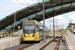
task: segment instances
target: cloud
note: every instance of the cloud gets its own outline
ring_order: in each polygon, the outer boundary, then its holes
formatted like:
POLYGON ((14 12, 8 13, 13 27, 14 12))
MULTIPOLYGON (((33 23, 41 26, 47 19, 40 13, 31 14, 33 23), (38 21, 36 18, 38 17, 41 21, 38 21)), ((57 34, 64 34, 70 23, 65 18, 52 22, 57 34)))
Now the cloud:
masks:
POLYGON ((68 20, 69 22, 72 21, 72 23, 75 23, 75 14, 71 14, 73 15, 69 15, 68 20))
POLYGON ((3 4, 1 5, 0 3, 0 8, 1 6, 0 11, 0 19, 1 19, 14 12, 18 10, 23 8, 24 7, 20 5, 10 4, 3 4))
MULTIPOLYGON (((59 24, 66 23, 67 23, 67 22, 66 18, 60 15, 54 17, 55 23, 58 22, 59 24)), ((53 23, 53 17, 48 19, 47 18, 46 22, 51 23, 53 23)))
POLYGON ((14 12, 26 7, 32 4, 34 4, 37 3, 37 1, 39 2, 41 2, 42 0, 18 0, 16 1, 16 0, 12 0, 12 2, 9 1, 10 3, 6 3, 4 4, 4 3, 0 3, 0 6, 1 8, 0 8, 0 19, 14 12), (21 2, 19 3, 19 2, 21 2), (20 3, 22 3, 20 4, 20 3))
MULTIPOLYGON (((67 27, 68 23, 68 21, 65 16, 64 18, 62 15, 59 15, 54 17, 55 22, 55 26, 57 22, 58 27, 59 26, 60 26, 64 24, 66 24, 65 27, 67 27)), ((50 18, 44 21, 47 23, 45 23, 48 28, 50 28, 50 25, 53 26, 53 17, 51 18, 50 18)))
POLYGON ((6 4, 1 4, 0 2, 0 8, 1 6, 0 11, 0 19, 1 19, 5 17, 14 12, 26 7, 27 6, 23 6, 18 4, 12 4, 14 3, 8 4, 10 3, 6 4))
POLYGON ((75 19, 75 14, 71 14, 73 15, 69 15, 68 19, 69 17, 69 20, 75 19))
MULTIPOLYGON (((55 20, 55 26, 57 21, 57 25, 61 26, 62 25, 63 26, 64 24, 65 29, 67 27, 71 20, 73 24, 74 22, 75 24, 75 11, 67 13, 64 15, 66 16, 60 15, 54 17, 55 20)), ((45 23, 47 27, 50 27, 50 23, 52 27, 53 25, 53 17, 51 18, 50 18, 45 21, 47 23, 45 23)), ((43 23, 43 22, 42 21, 42 23, 43 23)))
POLYGON ((59 22, 59 24, 66 23, 67 23, 67 19, 64 17, 60 15, 56 16, 55 17, 55 22, 59 22))

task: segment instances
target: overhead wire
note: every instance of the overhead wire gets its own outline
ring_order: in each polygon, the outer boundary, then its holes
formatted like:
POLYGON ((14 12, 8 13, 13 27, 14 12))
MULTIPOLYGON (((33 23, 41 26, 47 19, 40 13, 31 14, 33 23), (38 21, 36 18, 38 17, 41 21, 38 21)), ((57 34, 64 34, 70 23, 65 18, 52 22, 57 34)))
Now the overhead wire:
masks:
MULTIPOLYGON (((27 2, 29 5, 33 5, 29 3, 25 0, 23 1, 27 2)), ((38 2, 38 0, 36 0, 36 2, 34 4, 38 2)))
MULTIPOLYGON (((31 5, 33 5, 28 2, 25 0, 24 0, 27 4, 31 5)), ((38 9, 37 11, 40 10, 42 10, 37 7, 35 7, 33 4, 34 7, 38 9)), ((36 14, 34 11, 35 11, 37 10, 29 10, 31 11, 35 13, 36 14)), ((38 3, 38 0, 34 3, 34 4, 38 3)))
MULTIPOLYGON (((17 0, 16 0, 17 2, 23 6, 25 6, 17 0)), ((28 1, 27 3, 29 4, 28 1)), ((38 1, 39 0, 37 0, 37 1, 38 1)), ((33 10, 32 9, 32 11, 33 11, 33 10)))
POLYGON ((17 0, 16 0, 18 3, 25 7, 24 5, 17 0))
MULTIPOLYGON (((24 5, 17 0, 16 0, 18 3, 25 7, 24 5)), ((31 4, 24 0, 24 1, 30 5, 31 5, 31 4)), ((40 10, 42 10, 37 7, 35 7, 33 4, 34 7, 38 9, 40 10)), ((35 2, 36 3, 38 0, 35 2)), ((38 11, 38 10, 37 9, 37 11, 38 11)))
MULTIPOLYGON (((57 4, 52 4, 54 5, 50 4, 46 4, 49 5, 51 5, 50 8, 54 6, 55 5, 57 4)), ((33 5, 29 3, 25 0, 24 1, 30 5, 33 5)), ((38 8, 39 7, 35 7, 33 4, 34 7, 38 9, 41 10, 43 10, 38 8)), ((38 0, 34 3, 34 4, 38 2, 38 0)), ((40 4, 40 6, 41 6, 41 5, 40 4)))
MULTIPOLYGON (((25 0, 24 1, 30 5, 33 5, 29 3, 25 0)), ((37 7, 35 7, 33 4, 34 7, 38 9, 40 10, 42 10, 37 7)), ((34 3, 34 4, 38 2, 38 0, 34 3)))
MULTIPOLYGON (((16 0, 20 4, 25 7, 22 3, 19 2, 18 0, 16 0)), ((30 5, 33 5, 27 2, 26 0, 23 0, 30 5)), ((40 10, 43 10, 39 8, 34 6, 34 5, 33 6, 38 9, 40 10)), ((38 0, 34 4, 39 1, 38 0)), ((49 7, 53 7, 53 5, 49 7)), ((55 5, 55 4, 54 4, 55 5)), ((37 11, 38 11, 38 10, 37 11)))

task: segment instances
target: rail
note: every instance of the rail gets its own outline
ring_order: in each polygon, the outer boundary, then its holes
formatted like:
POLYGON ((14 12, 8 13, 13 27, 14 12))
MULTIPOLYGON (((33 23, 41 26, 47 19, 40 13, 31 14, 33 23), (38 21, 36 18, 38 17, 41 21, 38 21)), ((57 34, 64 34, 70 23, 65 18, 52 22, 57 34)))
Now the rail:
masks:
POLYGON ((59 50, 60 43, 62 39, 60 38, 57 43, 54 49, 55 50, 59 50))
POLYGON ((33 44, 28 45, 18 49, 16 50, 24 50, 24 49, 36 44, 37 43, 33 43, 33 44))
POLYGON ((54 41, 57 37, 56 37, 50 41, 45 45, 41 48, 38 50, 44 50, 44 48, 46 48, 50 43, 54 41))

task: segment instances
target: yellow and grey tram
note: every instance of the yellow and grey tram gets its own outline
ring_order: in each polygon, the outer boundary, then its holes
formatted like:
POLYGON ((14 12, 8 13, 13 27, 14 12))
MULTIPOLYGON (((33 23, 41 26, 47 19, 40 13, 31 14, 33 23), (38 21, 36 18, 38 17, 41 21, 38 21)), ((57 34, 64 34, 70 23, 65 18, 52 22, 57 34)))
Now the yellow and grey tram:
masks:
POLYGON ((40 37, 43 37, 43 34, 42 29, 40 34, 39 26, 39 22, 35 20, 26 20, 28 21, 24 21, 22 26, 23 30, 23 41, 41 41, 39 40, 43 38, 40 37))

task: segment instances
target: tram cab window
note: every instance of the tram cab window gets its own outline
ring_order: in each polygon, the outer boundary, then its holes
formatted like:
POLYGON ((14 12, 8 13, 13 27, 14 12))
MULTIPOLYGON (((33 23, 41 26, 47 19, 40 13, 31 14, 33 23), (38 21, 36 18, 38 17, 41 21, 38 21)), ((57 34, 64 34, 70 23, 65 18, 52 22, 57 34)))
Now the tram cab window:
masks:
POLYGON ((35 31, 34 24, 27 24, 23 25, 23 33, 35 33, 35 31))

